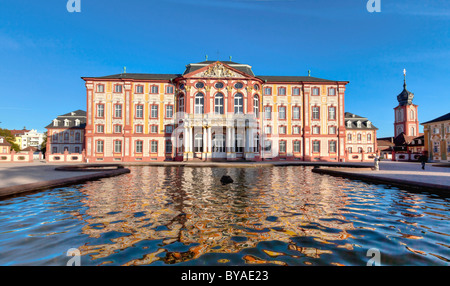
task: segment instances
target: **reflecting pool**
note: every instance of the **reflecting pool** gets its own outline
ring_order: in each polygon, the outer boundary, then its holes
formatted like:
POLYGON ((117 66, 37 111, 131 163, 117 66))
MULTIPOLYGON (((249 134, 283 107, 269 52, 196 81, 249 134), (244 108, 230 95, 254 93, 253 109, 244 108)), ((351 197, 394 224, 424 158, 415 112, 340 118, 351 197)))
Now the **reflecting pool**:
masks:
POLYGON ((405 190, 311 173, 311 167, 217 168, 161 167, 131 166, 131 173, 71 187, 57 188, 42 192, 0 201, 0 265, 66 265, 70 258, 67 254, 68 249, 77 248, 81 254, 81 265, 325 265, 366 265, 371 258, 367 251, 374 249, 379 250, 381 265, 449 265, 450 253, 450 199, 427 193, 412 193, 405 190), (222 186, 220 180, 223 175, 232 176, 234 183, 222 186))

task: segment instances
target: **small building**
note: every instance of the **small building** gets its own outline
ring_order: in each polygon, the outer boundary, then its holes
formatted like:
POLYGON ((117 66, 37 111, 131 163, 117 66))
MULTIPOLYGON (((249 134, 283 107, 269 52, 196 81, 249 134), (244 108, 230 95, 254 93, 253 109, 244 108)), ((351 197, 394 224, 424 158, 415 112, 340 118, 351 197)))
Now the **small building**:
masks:
POLYGON ((82 110, 78 110, 59 116, 54 119, 52 123, 46 126, 47 132, 47 154, 63 154, 67 151, 67 154, 81 154, 85 147, 84 133, 86 125, 86 112, 82 110))
POLYGON ((450 113, 447 114, 427 122, 420 124, 424 126, 424 138, 425 144, 424 148, 428 156, 429 160, 441 162, 450 162, 450 113))
POLYGON ((357 115, 349 112, 345 112, 345 116, 347 159, 349 161, 372 161, 378 149, 377 146, 376 133, 378 129, 372 123, 368 118, 357 115))
POLYGON ((394 141, 394 137, 385 137, 383 138, 378 138, 377 141, 378 148, 380 155, 381 158, 383 159, 392 160, 392 156, 394 149, 395 144, 394 141))
POLYGON ((4 137, 0 136, 0 154, 10 154, 12 145, 8 142, 6 140, 4 137))

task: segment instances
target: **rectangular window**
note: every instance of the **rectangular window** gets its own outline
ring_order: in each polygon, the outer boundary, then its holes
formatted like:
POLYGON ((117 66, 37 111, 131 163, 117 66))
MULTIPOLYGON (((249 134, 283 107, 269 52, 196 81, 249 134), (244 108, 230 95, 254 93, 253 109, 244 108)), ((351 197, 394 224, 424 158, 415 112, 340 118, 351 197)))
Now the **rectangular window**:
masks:
POLYGON ((312 95, 314 96, 318 96, 319 94, 319 88, 313 88, 312 91, 312 95))
POLYGON ((294 141, 293 146, 293 152, 296 153, 300 153, 300 141, 294 141))
POLYGON ((286 141, 280 141, 279 144, 279 152, 282 153, 286 153, 286 141))
POLYGON ((104 116, 104 104, 98 104, 97 107, 97 117, 103 118, 104 116))
POLYGON ((280 107, 279 108, 279 119, 281 120, 285 120, 286 118, 286 107, 282 106, 280 107))
POLYGON ((336 94, 336 89, 334 88, 329 88, 328 93, 329 96, 335 96, 336 94))
POLYGON ((264 90, 264 94, 267 95, 271 95, 272 93, 272 88, 270 87, 265 87, 264 90))
POLYGON ((450 141, 448 142, 447 143, 447 153, 450 153, 450 141))
POLYGON ((280 126, 279 129, 279 134, 286 134, 286 126, 280 126))
POLYGON ((271 119, 271 109, 272 111, 271 107, 267 106, 264 108, 265 117, 263 118, 267 119, 271 119))
POLYGON ((286 88, 284 87, 279 87, 278 91, 278 95, 286 95, 286 88))
POLYGON ((165 143, 165 152, 166 154, 171 153, 172 153, 172 141, 170 140, 166 140, 165 143))
POLYGON ((157 85, 153 85, 152 87, 151 85, 151 93, 154 94, 158 94, 159 93, 159 89, 157 85))
POLYGON ((293 126, 293 134, 300 134, 300 127, 298 126, 293 126))
POLYGON ((114 105, 114 117, 119 118, 123 117, 122 116, 122 106, 121 104, 118 104, 114 105))
POLYGON ((156 141, 151 141, 151 153, 157 153, 158 151, 158 142, 156 141))
POLYGON ((104 85, 102 84, 98 84, 97 87, 97 92, 99 93, 103 93, 104 91, 104 85))
POLYGON ((336 127, 334 126, 330 126, 329 129, 329 134, 333 135, 336 134, 336 127))
POLYGON ((173 126, 171 125, 167 125, 165 129, 165 133, 170 134, 172 134, 173 130, 173 126))
POLYGON ((114 152, 117 153, 121 153, 122 151, 122 141, 116 140, 118 141, 114 141, 114 152))
POLYGON ((435 153, 439 153, 440 146, 440 142, 434 142, 433 147, 433 152, 435 153))
POLYGON ((336 153, 336 141, 330 141, 329 144, 329 153, 336 153))
POLYGON ((114 125, 114 133, 122 133, 122 126, 120 125, 114 125))
POLYGON ((138 153, 142 153, 143 151, 143 141, 136 141, 135 144, 135 152, 138 153))
POLYGON ((57 147, 53 147, 52 150, 52 154, 58 153, 57 152, 57 147))
POLYGON ((138 133, 143 133, 143 126, 141 125, 136 125, 135 128, 135 132, 138 133))
POLYGON ((158 133, 158 126, 156 125, 152 125, 151 128, 151 133, 158 133))
POLYGON ((166 93, 169 94, 173 94, 174 92, 174 86, 172 85, 167 85, 166 88, 166 93))
POLYGON ((328 119, 331 120, 335 120, 336 118, 336 111, 335 107, 329 107, 328 110, 328 119))
POLYGON ((76 154, 80 154, 80 147, 75 147, 75 152, 76 154))
POLYGON ((136 118, 143 118, 143 110, 144 106, 142 105, 136 105, 136 118))
POLYGON ((140 85, 138 85, 137 84, 135 93, 142 94, 144 91, 144 86, 140 85))
POLYGON ((300 95, 300 88, 294 87, 292 90, 292 94, 295 95, 300 95))
POLYGON ((270 152, 271 150, 272 142, 270 140, 266 140, 264 143, 264 151, 266 152, 270 152))
POLYGON ((97 133, 104 133, 104 125, 97 125, 97 133))
POLYGON ((315 120, 320 120, 320 111, 319 107, 312 107, 312 119, 315 120))
POLYGON ((348 147, 348 153, 352 153, 352 147, 348 147))
POLYGON ((117 93, 122 93, 122 85, 117 84, 116 86, 115 84, 114 91, 117 93))
POLYGON ((320 141, 313 141, 313 152, 316 153, 320 153, 320 141))
POLYGON ((320 127, 318 126, 313 126, 312 129, 312 134, 320 134, 320 127))
POLYGON ((158 106, 156 105, 152 105, 151 108, 151 118, 158 118, 158 106))
POLYGON ((299 120, 300 118, 300 107, 296 106, 295 105, 292 109, 293 113, 292 111, 292 119, 295 120, 299 120))
POLYGON ((271 126, 265 126, 265 134, 271 134, 271 126))
POLYGON ((96 152, 99 153, 103 153, 104 147, 104 141, 97 141, 96 148, 96 152))
POLYGON ((167 105, 166 108, 166 118, 172 118, 173 116, 173 106, 171 105, 167 105))

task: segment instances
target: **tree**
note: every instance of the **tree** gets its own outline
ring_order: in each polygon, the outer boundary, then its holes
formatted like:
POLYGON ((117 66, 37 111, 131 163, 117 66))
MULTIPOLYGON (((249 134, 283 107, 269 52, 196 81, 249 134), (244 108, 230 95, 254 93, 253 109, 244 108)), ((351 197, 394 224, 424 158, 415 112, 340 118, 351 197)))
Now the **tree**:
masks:
POLYGON ((18 146, 15 142, 15 138, 13 134, 12 134, 10 130, 0 128, 0 136, 4 137, 6 141, 12 145, 11 148, 17 152, 21 150, 19 144, 18 146))

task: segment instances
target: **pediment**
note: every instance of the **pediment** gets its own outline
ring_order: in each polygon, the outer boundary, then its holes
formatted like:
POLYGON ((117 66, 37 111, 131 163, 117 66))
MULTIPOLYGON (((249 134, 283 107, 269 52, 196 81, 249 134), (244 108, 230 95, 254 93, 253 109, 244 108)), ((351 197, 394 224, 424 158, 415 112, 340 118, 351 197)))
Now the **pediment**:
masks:
POLYGON ((247 77, 245 76, 239 72, 219 62, 217 62, 212 64, 201 69, 196 73, 195 72, 190 75, 190 77, 211 78, 243 78, 247 77))

